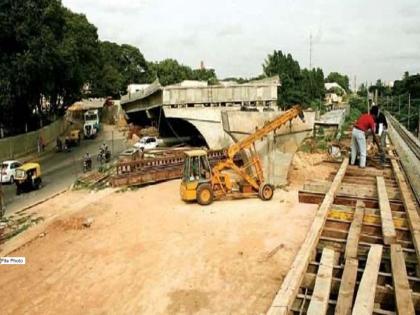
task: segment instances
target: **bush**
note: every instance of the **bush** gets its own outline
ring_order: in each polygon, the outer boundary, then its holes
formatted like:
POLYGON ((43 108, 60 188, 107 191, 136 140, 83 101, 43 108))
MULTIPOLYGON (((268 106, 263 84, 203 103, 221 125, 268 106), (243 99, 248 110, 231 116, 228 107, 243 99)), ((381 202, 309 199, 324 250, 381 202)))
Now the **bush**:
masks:
POLYGON ((368 111, 367 110, 366 99, 362 97, 356 96, 352 96, 349 98, 350 114, 352 110, 357 109, 359 113, 363 113, 368 111))

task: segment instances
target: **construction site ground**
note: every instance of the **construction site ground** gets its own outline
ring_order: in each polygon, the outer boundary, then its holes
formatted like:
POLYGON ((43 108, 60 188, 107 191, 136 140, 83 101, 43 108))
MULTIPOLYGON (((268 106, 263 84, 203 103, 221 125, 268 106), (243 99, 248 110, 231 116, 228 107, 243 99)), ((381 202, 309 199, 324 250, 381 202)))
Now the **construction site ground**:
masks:
POLYGON ((290 174, 290 185, 276 191, 273 200, 266 202, 256 199, 218 201, 206 207, 182 202, 179 196, 179 179, 128 191, 107 189, 96 192, 86 191, 71 191, 56 197, 30 210, 43 217, 43 221, 1 245, 0 256, 26 257, 26 265, 0 266, 0 296, 2 314, 105 314, 195 314, 224 313, 258 314, 267 311, 313 220, 317 205, 298 203, 298 191, 307 178, 326 178, 338 169, 338 164, 323 162, 325 155, 297 152, 290 174))

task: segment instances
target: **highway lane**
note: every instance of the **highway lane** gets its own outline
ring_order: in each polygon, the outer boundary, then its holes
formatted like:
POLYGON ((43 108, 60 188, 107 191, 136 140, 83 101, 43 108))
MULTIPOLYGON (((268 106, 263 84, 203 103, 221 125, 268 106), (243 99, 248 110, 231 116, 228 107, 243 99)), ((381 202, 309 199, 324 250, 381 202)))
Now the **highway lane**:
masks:
MULTIPOLYGON (((122 134, 115 130, 113 130, 113 126, 105 126, 99 135, 95 139, 87 140, 82 140, 80 146, 72 148, 71 152, 54 152, 48 153, 39 159, 41 166, 43 186, 40 190, 24 193, 18 196, 16 194, 16 186, 4 184, 3 188, 6 211, 5 215, 9 215, 14 212, 30 205, 42 199, 46 198, 67 188, 71 185, 82 172, 82 162, 84 154, 87 152, 91 153, 94 168, 100 166, 96 159, 100 144, 105 142, 113 152, 113 157, 117 156, 120 152, 127 148, 127 145, 122 134)), ((32 159, 35 161, 38 159, 32 159)))

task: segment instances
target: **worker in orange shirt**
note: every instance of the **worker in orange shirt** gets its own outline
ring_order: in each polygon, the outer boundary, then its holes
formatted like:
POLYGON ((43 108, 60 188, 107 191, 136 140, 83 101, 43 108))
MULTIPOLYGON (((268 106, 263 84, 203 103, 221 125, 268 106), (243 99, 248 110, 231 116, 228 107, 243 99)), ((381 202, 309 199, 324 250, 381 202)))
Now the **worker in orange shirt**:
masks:
POLYGON ((378 114, 378 106, 372 106, 369 113, 362 114, 354 125, 352 132, 351 149, 351 159, 350 164, 354 165, 356 161, 357 153, 359 153, 359 166, 363 169, 366 165, 366 161, 367 151, 366 140, 368 131, 370 130, 372 134, 374 142, 380 147, 379 142, 375 134, 375 124, 376 118, 378 114))

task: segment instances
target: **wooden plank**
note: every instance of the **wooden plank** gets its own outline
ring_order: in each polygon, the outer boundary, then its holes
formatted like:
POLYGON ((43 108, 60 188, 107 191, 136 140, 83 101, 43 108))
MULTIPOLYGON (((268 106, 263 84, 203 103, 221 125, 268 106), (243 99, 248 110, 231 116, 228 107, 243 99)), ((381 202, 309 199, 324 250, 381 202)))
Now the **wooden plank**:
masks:
MULTIPOLYGON (((394 291, 392 285, 379 285, 379 283, 376 287, 375 299, 375 303, 386 306, 390 306, 391 309, 395 307, 394 296, 394 291)), ((316 278, 316 274, 310 273, 306 273, 304 279, 303 279, 301 288, 304 289, 308 288, 310 290, 313 290, 316 278)), ((339 294, 339 290, 341 287, 341 283, 342 281, 338 278, 333 277, 332 281, 331 290, 331 295, 339 294)), ((412 291, 412 296, 414 307, 418 314, 420 314, 420 293, 412 291)), ((363 272, 359 267, 358 273, 363 272)), ((308 297, 307 301, 310 299, 308 297)), ((379 282, 379 276, 378 279, 379 282)))
POLYGON ((355 315, 368 315, 372 314, 374 308, 375 296, 378 274, 380 266, 382 255, 383 245, 371 245, 369 252, 368 257, 365 268, 357 293, 352 314, 355 315))
MULTIPOLYGON (((401 197, 407 216, 408 221, 412 236, 413 243, 416 251, 417 257, 418 262, 420 263, 420 219, 414 202, 410 190, 410 188, 396 160, 391 159, 391 163, 400 191, 401 197)), ((394 156, 393 151, 388 151, 390 156, 394 156)))
POLYGON ((328 307, 328 303, 330 294, 335 253, 333 249, 328 248, 324 248, 322 254, 320 263, 317 275, 314 289, 307 313, 309 315, 315 315, 326 314, 328 307))
POLYGON ((398 244, 391 244, 391 257, 392 275, 394 288, 395 298, 398 314, 414 315, 415 313, 410 287, 408 279, 407 274, 404 255, 401 246, 398 244))
MULTIPOLYGON (((378 197, 376 186, 376 178, 373 184, 361 182, 357 184, 351 184, 343 182, 339 189, 337 193, 338 196, 345 196, 361 198, 366 198, 377 199, 378 197)), ((311 181, 304 184, 302 191, 309 193, 326 193, 332 183, 328 181, 311 181)), ((399 191, 398 187, 387 187, 388 198, 391 200, 396 200, 400 199, 399 191)))
POLYGON ((353 258, 357 259, 357 252, 360 235, 362 228, 365 207, 363 201, 357 200, 354 216, 349 231, 345 253, 345 258, 353 258))
POLYGON ((346 172, 349 161, 346 157, 343 161, 330 188, 318 210, 312 225, 307 234, 306 237, 287 274, 267 313, 271 315, 288 314, 298 291, 306 270, 309 264, 311 255, 316 248, 320 236, 327 217, 327 214, 329 209, 333 203, 335 195, 346 172))
POLYGON ((377 186, 378 192, 379 204, 381 215, 382 231, 383 235, 384 243, 388 245, 391 244, 396 243, 396 233, 392 217, 391 207, 390 206, 385 184, 383 177, 377 176, 377 186))
MULTIPOLYGON (((320 204, 326 195, 322 193, 306 192, 300 189, 298 193, 299 202, 302 203, 320 204)), ((354 207, 356 203, 356 199, 354 197, 344 196, 338 193, 335 198, 334 204, 339 205, 353 206, 354 207)), ((367 208, 379 208, 379 204, 377 198, 374 199, 370 198, 356 198, 362 200, 367 208)), ((391 210, 396 211, 404 211, 404 206, 401 201, 395 200, 390 200, 391 210)))
POLYGON ((335 311, 335 315, 350 315, 352 307, 355 287, 356 283, 358 267, 358 260, 353 258, 346 258, 345 264, 338 295, 337 303, 335 311))

